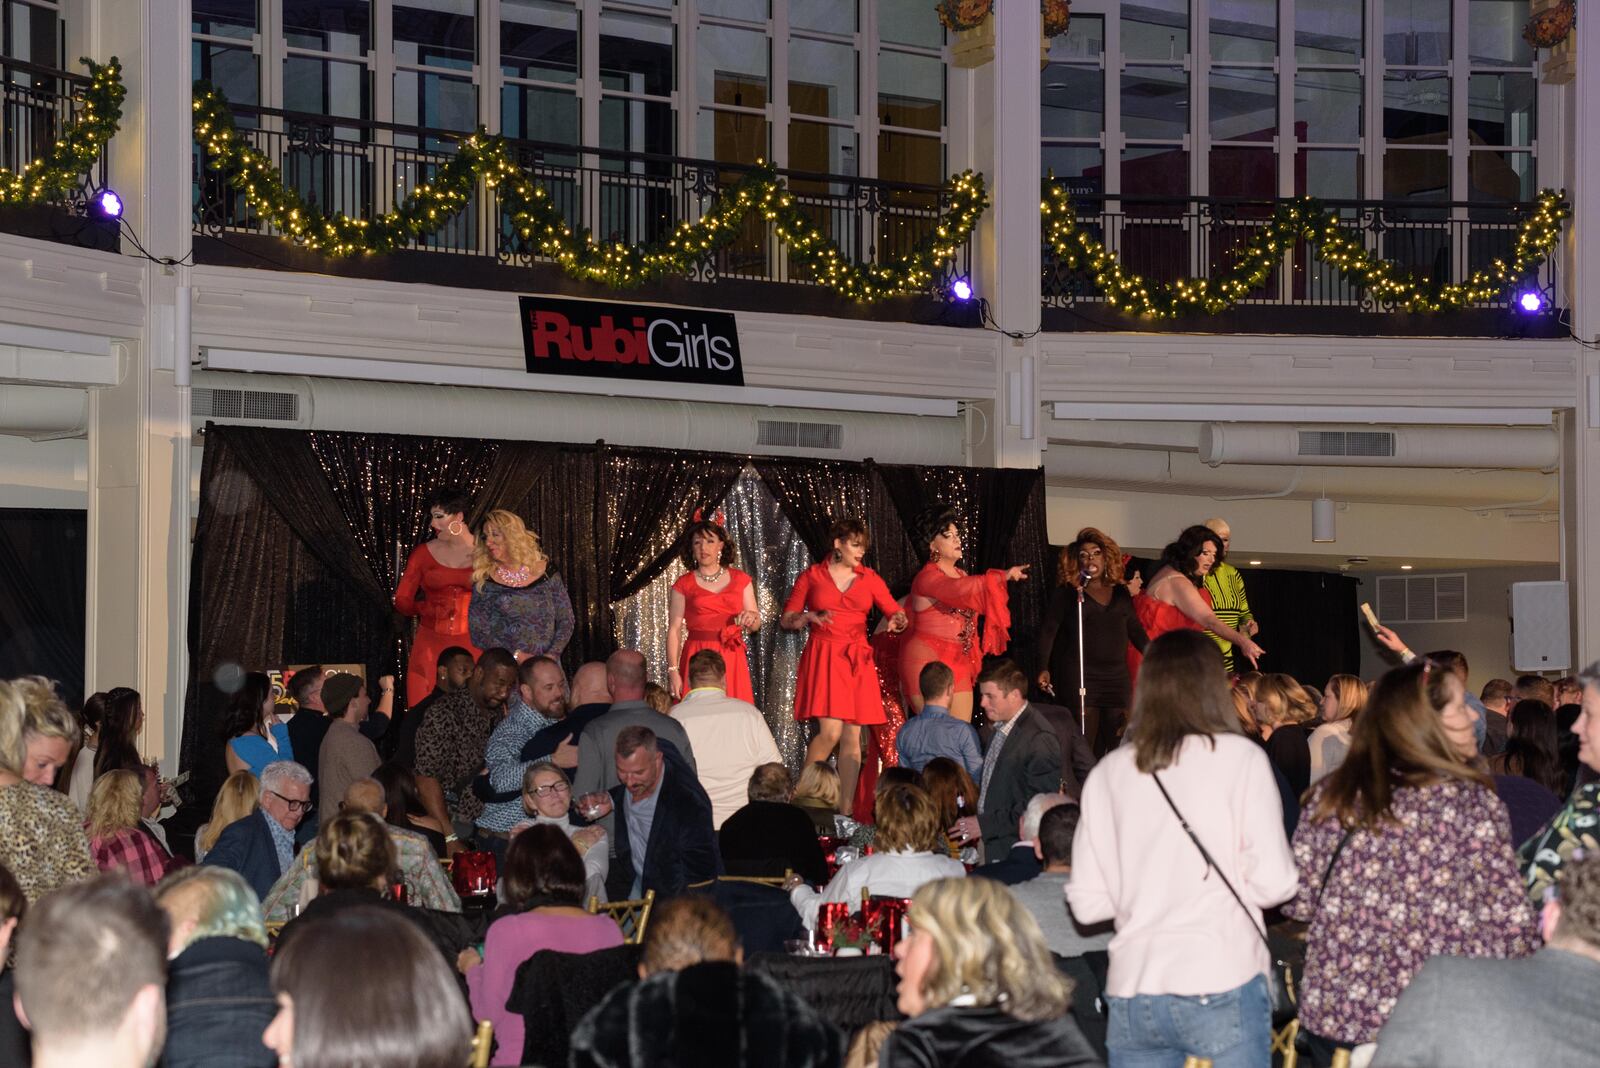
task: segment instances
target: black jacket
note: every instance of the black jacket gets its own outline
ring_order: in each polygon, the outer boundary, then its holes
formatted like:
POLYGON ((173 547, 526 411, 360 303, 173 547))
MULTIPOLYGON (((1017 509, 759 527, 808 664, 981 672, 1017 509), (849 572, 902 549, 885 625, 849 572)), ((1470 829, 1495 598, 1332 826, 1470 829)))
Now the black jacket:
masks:
MULTIPOLYGON (((1062 751, 1058 737, 1046 717, 1030 705, 1025 705, 1014 722, 993 770, 979 816, 986 856, 1002 857, 1018 839, 1019 820, 1030 799, 1036 794, 1059 792, 1062 784, 1062 751)), ((995 744, 996 734, 988 744, 995 744)))
POLYGON ((1038 1022, 1024 1022, 991 1007, 945 1007, 928 1011, 900 1025, 886 1040, 878 1061, 882 1068, 1076 1068, 1103 1064, 1069 1015, 1038 1022))
POLYGON ((1019 843, 1012 846, 1005 856, 973 869, 971 875, 990 879, 1009 886, 1029 881, 1041 873, 1042 867, 1032 843, 1019 843))
POLYGON ((664 752, 665 763, 648 843, 630 842, 625 805, 626 789, 619 785, 609 790, 614 810, 615 845, 606 888, 611 901, 629 898, 634 875, 633 851, 644 849, 642 891, 654 890, 658 899, 682 893, 691 884, 713 879, 722 873, 710 802, 691 770, 673 753, 664 752))
POLYGON ((167 1038, 158 1066, 167 1068, 275 1068, 278 1056, 261 1043, 261 1035, 278 1010, 268 980, 268 964, 265 952, 254 943, 231 937, 210 937, 193 942, 169 963, 167 986, 167 1038))
POLYGON ((791 804, 769 801, 751 801, 727 819, 719 832, 720 851, 727 874, 746 876, 783 876, 786 870, 801 874, 810 885, 824 885, 829 879, 824 857, 812 819, 805 811, 791 804))
POLYGON ((1044 716, 1054 730, 1061 749, 1063 765, 1061 791, 1076 801, 1081 795, 1082 786, 1096 762, 1092 741, 1084 737, 1076 710, 1062 705, 1031 702, 1028 707, 1044 716))

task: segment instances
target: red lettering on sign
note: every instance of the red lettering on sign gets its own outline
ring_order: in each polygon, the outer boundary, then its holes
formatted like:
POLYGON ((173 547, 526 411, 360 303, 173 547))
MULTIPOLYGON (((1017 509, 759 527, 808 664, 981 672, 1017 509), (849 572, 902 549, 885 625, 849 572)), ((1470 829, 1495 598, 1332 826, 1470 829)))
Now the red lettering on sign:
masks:
POLYGON ((533 320, 532 350, 535 358, 549 358, 551 345, 555 348, 562 359, 573 359, 572 347, 568 334, 571 323, 565 316, 555 311, 534 311, 533 320))

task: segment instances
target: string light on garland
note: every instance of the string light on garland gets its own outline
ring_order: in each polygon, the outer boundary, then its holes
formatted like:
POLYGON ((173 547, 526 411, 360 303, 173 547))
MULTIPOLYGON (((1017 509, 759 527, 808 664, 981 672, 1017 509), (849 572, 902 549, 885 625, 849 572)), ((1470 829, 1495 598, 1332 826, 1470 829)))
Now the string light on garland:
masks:
POLYGON ((90 83, 75 93, 76 113, 62 128, 60 135, 43 155, 30 161, 19 172, 0 167, 0 205, 25 205, 66 198, 78 189, 84 176, 92 169, 119 128, 126 89, 122 82, 120 62, 114 56, 103 66, 85 58, 80 60, 89 71, 90 83))
POLYGON ((1526 280, 1558 247, 1563 222, 1571 216, 1571 206, 1561 191, 1542 190, 1518 229, 1510 258, 1496 258, 1458 283, 1437 284, 1415 278, 1404 266, 1375 257, 1359 234, 1351 233, 1315 198, 1301 197, 1279 204, 1271 218, 1259 225, 1220 275, 1161 283, 1129 272, 1105 246, 1079 225, 1071 198, 1062 184, 1046 179, 1041 205, 1045 243, 1065 266, 1088 276, 1112 307, 1129 314, 1164 319, 1199 312, 1214 314, 1226 311, 1266 283, 1287 249, 1304 240, 1315 258, 1336 268, 1345 279, 1366 289, 1379 305, 1401 311, 1430 313, 1487 303, 1526 280))
POLYGON ((574 230, 547 189, 514 162, 505 140, 480 129, 462 140, 457 152, 392 211, 367 220, 322 212, 286 184, 277 166, 238 133, 225 97, 206 83, 195 83, 194 136, 207 161, 265 222, 305 248, 336 256, 391 252, 440 229, 467 205, 479 179, 496 192, 512 231, 575 278, 619 288, 692 272, 703 259, 740 239, 742 221, 757 212, 789 248, 794 262, 843 295, 864 303, 932 288, 942 268, 965 245, 989 203, 982 176, 969 170, 951 178, 948 205, 913 249, 887 264, 863 263, 848 258, 793 197, 784 182, 764 163, 716 196, 700 219, 680 222, 665 242, 643 245, 595 241, 586 230, 574 230))

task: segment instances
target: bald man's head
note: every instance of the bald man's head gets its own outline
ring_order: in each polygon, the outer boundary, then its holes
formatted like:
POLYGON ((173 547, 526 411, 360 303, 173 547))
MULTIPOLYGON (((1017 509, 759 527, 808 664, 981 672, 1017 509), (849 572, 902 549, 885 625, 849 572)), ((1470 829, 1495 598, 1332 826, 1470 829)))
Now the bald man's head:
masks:
POLYGON ((587 704, 609 704, 611 699, 607 681, 607 666, 605 662, 595 661, 583 664, 574 675, 571 684, 571 707, 575 708, 587 704))
POLYGON ((646 681, 646 664, 644 656, 636 650, 618 650, 606 660, 606 673, 608 690, 613 703, 624 701, 635 701, 643 699, 646 681))
POLYGON ((1231 530, 1227 521, 1219 517, 1206 519, 1203 525, 1225 540, 1231 538, 1231 530))
POLYGON ((341 805, 343 813, 370 813, 376 815, 381 819, 386 818, 387 802, 386 793, 383 786, 372 778, 362 778, 351 783, 347 789, 341 805))

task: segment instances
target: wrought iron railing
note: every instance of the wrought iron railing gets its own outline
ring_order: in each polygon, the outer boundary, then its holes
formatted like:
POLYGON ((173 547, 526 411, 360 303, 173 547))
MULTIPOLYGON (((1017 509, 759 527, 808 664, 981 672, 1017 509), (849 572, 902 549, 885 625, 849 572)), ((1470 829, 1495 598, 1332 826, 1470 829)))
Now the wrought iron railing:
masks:
MULTIPOLYGON (((78 114, 83 103, 72 94, 90 85, 90 79, 82 75, 0 56, 0 166, 12 171, 20 171, 46 154, 78 114)), ((68 194, 50 202, 56 207, 69 209, 73 214, 83 214, 91 193, 107 187, 107 156, 102 152, 96 164, 68 194)), ((1 227, 6 213, 0 213, 1 227)))
MULTIPOLYGON (((1116 256, 1125 269, 1157 282, 1221 275, 1234 261, 1233 254, 1272 218, 1276 201, 1200 197, 1080 199, 1074 203, 1079 223, 1116 256)), ((1533 204, 1491 204, 1439 201, 1325 201, 1349 232, 1362 234, 1369 252, 1399 264, 1417 279, 1435 284, 1458 283, 1498 258, 1510 259, 1522 221, 1533 211, 1533 204)), ((1394 310, 1316 256, 1305 241, 1297 241, 1286 251, 1268 279, 1239 303, 1257 306, 1344 308, 1377 313, 1394 310)), ((1070 308, 1105 303, 1088 272, 1066 266, 1047 245, 1044 256, 1043 294, 1045 307, 1070 308)), ((1541 314, 1553 315, 1558 306, 1556 257, 1550 257, 1524 285, 1511 287, 1484 308, 1509 307, 1517 296, 1536 287, 1542 297, 1541 314)))
MULTIPOLYGON (((281 170, 285 183, 323 210, 369 219, 393 209, 416 186, 433 178, 467 133, 305 114, 233 104, 239 133, 281 170)), ((719 193, 752 171, 752 167, 688 158, 508 139, 515 161, 542 184, 573 230, 632 245, 664 241, 680 223, 700 219, 719 193)), ((884 265, 909 252, 935 227, 949 196, 942 187, 781 170, 794 201, 847 258, 884 265)), ((524 266, 553 262, 534 243, 514 231, 494 191, 478 188, 466 208, 435 233, 412 242, 411 249, 492 257, 505 264, 524 266)), ((802 265, 791 260, 765 220, 751 212, 736 242, 695 262, 688 278, 700 282, 734 279, 813 284, 802 265)), ((204 167, 197 148, 194 153, 194 218, 197 234, 271 233, 240 194, 204 167)), ((947 267, 950 277, 970 273, 970 246, 947 267)), ((937 279, 928 291, 942 291, 945 279, 937 279)))

